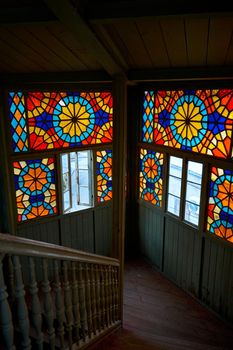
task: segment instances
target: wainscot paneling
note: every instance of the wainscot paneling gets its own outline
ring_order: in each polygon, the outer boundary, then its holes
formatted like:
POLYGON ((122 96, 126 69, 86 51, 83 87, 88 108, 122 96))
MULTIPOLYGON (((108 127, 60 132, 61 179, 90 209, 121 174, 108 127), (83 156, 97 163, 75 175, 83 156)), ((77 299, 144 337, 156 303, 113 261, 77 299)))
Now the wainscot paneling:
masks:
POLYGON ((89 209, 87 210, 68 215, 62 216, 60 220, 61 230, 61 245, 75 249, 94 253, 94 223, 93 225, 94 217, 94 209, 89 209))
POLYGON ((213 309, 228 321, 233 322, 233 272, 233 251, 232 247, 228 246, 217 239, 213 239, 211 236, 206 236, 205 239, 203 259, 203 267, 202 280, 201 297, 203 302, 213 309))
POLYGON ((139 205, 139 231, 140 243, 141 251, 144 256, 151 261, 153 265, 155 265, 161 269, 162 263, 162 257, 163 235, 163 213, 161 216, 160 210, 151 206, 147 205, 146 203, 140 202, 139 205))
POLYGON ((184 289, 198 297, 199 287, 200 272, 201 250, 202 239, 194 228, 167 216, 165 220, 164 256, 164 272, 166 276, 184 289))
POLYGON ((59 245, 60 244, 59 233, 59 223, 57 218, 52 219, 52 217, 50 220, 46 220, 45 222, 40 221, 28 222, 24 224, 22 224, 18 226, 17 235, 23 237, 34 240, 42 241, 45 242, 59 245))
POLYGON ((95 224, 95 253, 98 254, 107 256, 111 256, 112 244, 112 206, 110 205, 108 206, 102 206, 95 208, 95 218, 94 216, 95 224))

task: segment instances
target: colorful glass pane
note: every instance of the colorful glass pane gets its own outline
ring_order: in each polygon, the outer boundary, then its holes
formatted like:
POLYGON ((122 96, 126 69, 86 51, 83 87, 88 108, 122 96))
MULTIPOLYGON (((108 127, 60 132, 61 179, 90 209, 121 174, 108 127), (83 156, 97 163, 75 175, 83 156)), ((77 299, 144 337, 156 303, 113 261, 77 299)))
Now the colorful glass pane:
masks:
POLYGON ((163 182, 162 178, 163 164, 163 153, 155 152, 151 150, 141 149, 140 154, 140 198, 149 202, 159 207, 163 206, 162 205, 162 188, 163 182))
POLYGON ((97 198, 98 202, 104 202, 112 199, 112 151, 110 150, 105 150, 101 151, 97 151, 96 153, 97 181, 97 198))
POLYGON ((23 152, 28 150, 28 143, 27 130, 25 110, 25 102, 24 97, 22 92, 10 92, 8 97, 8 101, 10 113, 11 129, 12 141, 12 145, 14 152, 23 152))
POLYGON ((142 139, 143 141, 148 143, 153 142, 153 129, 154 109, 154 93, 150 91, 148 92, 146 91, 145 93, 143 105, 143 119, 142 134, 143 132, 142 139))
POLYGON ((233 242, 233 171, 220 169, 220 168, 213 167, 211 173, 210 193, 209 200, 208 211, 207 230, 211 233, 215 234, 226 240, 233 242))
POLYGON ((57 213, 56 202, 56 190, 55 185, 54 162, 54 158, 44 158, 46 159, 18 161, 13 163, 14 171, 14 179, 16 191, 16 198, 18 217, 18 221, 23 221, 39 217, 51 215, 57 213))
MULTIPOLYGON (((146 123, 151 124, 151 114, 154 114, 153 139, 156 144, 167 146, 214 156, 222 158, 226 158, 230 156, 231 150, 231 142, 233 122, 233 90, 227 90, 221 89, 219 90, 190 90, 146 92, 145 98, 155 102, 146 105, 147 110, 144 110, 143 117, 143 131, 146 127, 146 123), (148 118, 144 117, 148 114, 148 118)), ((151 142, 149 137, 144 137, 142 141, 151 142)))
POLYGON ((45 150, 47 149, 71 147, 90 144, 110 143, 112 140, 112 115, 113 111, 112 96, 109 92, 86 93, 60 92, 62 93, 46 92, 30 92, 27 96, 27 101, 26 105, 28 114, 29 136, 30 148, 34 150, 45 150))

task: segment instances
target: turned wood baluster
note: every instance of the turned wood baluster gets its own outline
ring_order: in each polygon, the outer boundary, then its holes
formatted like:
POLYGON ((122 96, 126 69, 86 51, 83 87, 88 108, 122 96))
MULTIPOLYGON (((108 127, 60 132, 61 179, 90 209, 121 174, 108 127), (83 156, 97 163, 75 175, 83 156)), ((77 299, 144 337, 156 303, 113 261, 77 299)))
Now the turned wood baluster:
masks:
POLYGON ((105 297, 105 301, 106 317, 106 321, 107 327, 109 326, 110 322, 110 314, 109 309, 110 311, 109 298, 109 289, 108 272, 108 266, 105 265, 103 268, 104 277, 104 281, 105 297))
POLYGON ((63 282, 64 294, 65 305, 66 323, 66 328, 68 335, 68 339, 69 347, 71 350, 73 342, 72 336, 73 316, 72 307, 71 290, 69 281, 68 276, 68 270, 67 261, 64 261, 63 264, 64 284, 63 282))
POLYGON ((33 260, 30 256, 29 261, 29 274, 30 280, 29 289, 31 297, 31 315, 32 325, 35 331, 35 336, 37 347, 37 349, 43 349, 43 335, 41 331, 42 323, 42 315, 40 303, 38 295, 38 289, 37 285, 35 269, 35 265, 33 260))
POLYGON ((8 298, 8 295, 6 291, 6 286, 4 280, 3 272, 2 261, 3 256, 0 255, 0 334, 1 344, 5 350, 14 350, 15 348, 13 344, 13 326, 11 313, 7 298, 8 298))
POLYGON ((108 273, 109 289, 109 308, 110 320, 110 324, 114 323, 113 322, 113 304, 112 287, 112 277, 111 279, 112 269, 110 264, 108 267, 108 273))
POLYGON ((72 262, 71 268, 72 278, 72 302, 74 321, 74 339, 77 345, 79 345, 79 341, 80 337, 79 333, 79 329, 81 325, 80 322, 80 315, 79 296, 78 286, 77 275, 77 267, 75 262, 72 262))
POLYGON ((116 268, 114 267, 112 267, 112 275, 113 291, 113 307, 114 321, 117 321, 118 319, 118 317, 117 312, 118 314, 117 305, 117 289, 116 272, 116 268))
POLYGON ((105 292, 105 284, 104 267, 102 266, 100 266, 100 300, 101 318, 101 322, 103 330, 104 329, 106 325, 106 309, 105 292))
POLYGON ((6 261, 7 269, 6 268, 7 274, 7 282, 6 280, 8 295, 9 296, 8 298, 10 302, 14 302, 13 301, 15 297, 14 274, 14 269, 12 261, 12 257, 11 255, 7 255, 6 257, 6 261))
POLYGON ((83 275, 83 265, 82 263, 78 263, 78 278, 79 292, 79 296, 80 314, 81 332, 82 338, 85 343, 86 340, 87 320, 87 316, 85 298, 85 293, 83 275))
POLYGON ((21 348, 24 349, 31 349, 31 342, 29 336, 29 322, 27 306, 25 300, 25 293, 23 281, 20 261, 18 256, 13 256, 12 260, 13 260, 14 271, 15 277, 15 290, 16 306, 17 310, 18 326, 20 331, 21 343, 21 348))
POLYGON ((97 320, 96 301, 96 282, 95 275, 94 266, 92 263, 90 266, 90 271, 91 289, 91 301, 92 315, 93 331, 96 336, 97 324, 97 320))
POLYGON ((91 338, 92 332, 92 318, 91 301, 90 284, 89 268, 89 264, 87 262, 85 265, 85 290, 86 304, 87 318, 88 330, 88 334, 89 338, 91 338))
POLYGON ((44 312, 45 320, 47 328, 47 332, 49 340, 50 348, 54 350, 55 348, 55 332, 53 324, 54 322, 54 318, 52 305, 51 290, 50 284, 48 278, 48 265, 47 260, 43 259, 42 270, 43 268, 43 275, 42 290, 44 294, 44 312))
POLYGON ((64 303, 61 286, 59 271, 59 265, 58 261, 54 261, 54 277, 55 281, 54 284, 55 298, 56 316, 58 324, 57 330, 59 338, 60 338, 60 349, 65 349, 64 334, 65 334, 64 327, 65 318, 64 311, 64 303))
POLYGON ((100 301, 100 274, 99 265, 95 265, 94 268, 95 272, 96 288, 96 312, 97 328, 100 332, 101 330, 101 318, 100 301))

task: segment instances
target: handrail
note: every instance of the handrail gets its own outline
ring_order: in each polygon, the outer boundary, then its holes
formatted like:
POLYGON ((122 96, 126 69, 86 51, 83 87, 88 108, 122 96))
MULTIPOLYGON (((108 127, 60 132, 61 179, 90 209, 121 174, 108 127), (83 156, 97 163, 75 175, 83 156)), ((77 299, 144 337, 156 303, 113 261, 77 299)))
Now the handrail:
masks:
POLYGON ((69 260, 75 262, 85 262, 97 264, 116 266, 120 266, 119 260, 112 258, 100 255, 85 252, 73 249, 44 242, 28 239, 8 234, 4 234, 0 233, 0 253, 6 254, 7 253, 22 256, 26 256, 41 257, 49 259, 56 259, 69 260))

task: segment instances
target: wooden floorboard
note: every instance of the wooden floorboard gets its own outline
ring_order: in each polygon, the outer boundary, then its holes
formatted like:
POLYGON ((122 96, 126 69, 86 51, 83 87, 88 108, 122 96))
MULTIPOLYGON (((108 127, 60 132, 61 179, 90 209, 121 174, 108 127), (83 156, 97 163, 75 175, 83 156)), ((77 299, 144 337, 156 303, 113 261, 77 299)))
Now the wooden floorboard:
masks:
POLYGON ((160 350, 216 350, 233 350, 233 329, 222 321, 215 315, 196 300, 169 281, 163 276, 144 261, 140 260, 126 263, 125 270, 124 309, 124 316, 123 329, 119 331, 94 347, 93 350, 160 350))

